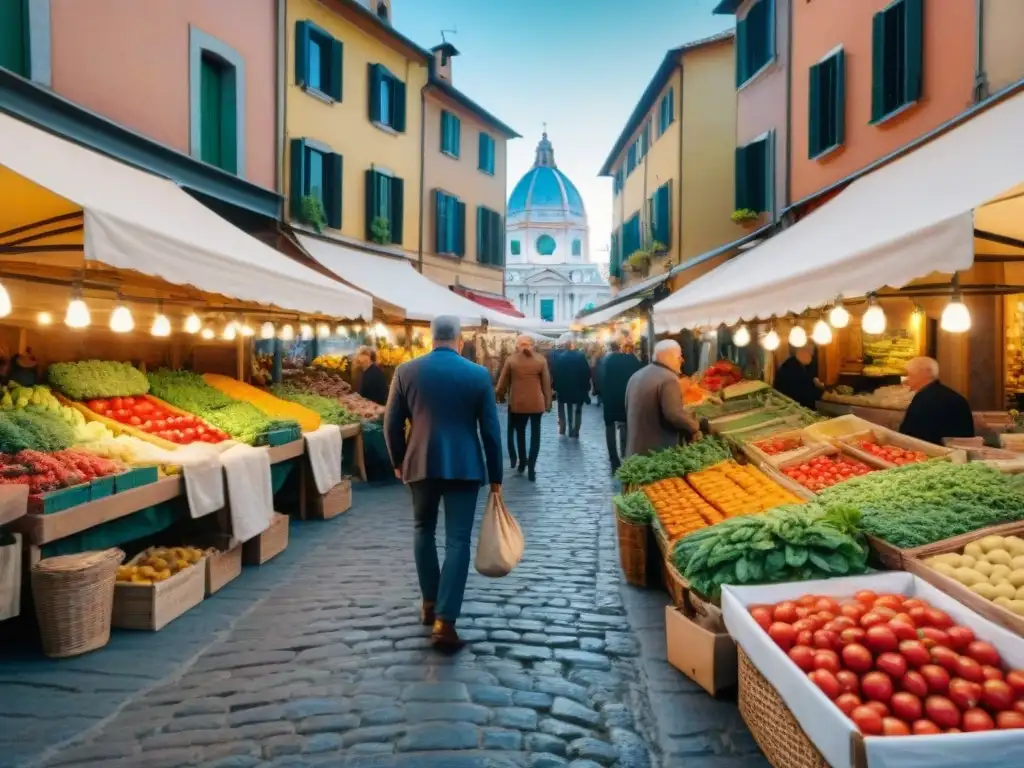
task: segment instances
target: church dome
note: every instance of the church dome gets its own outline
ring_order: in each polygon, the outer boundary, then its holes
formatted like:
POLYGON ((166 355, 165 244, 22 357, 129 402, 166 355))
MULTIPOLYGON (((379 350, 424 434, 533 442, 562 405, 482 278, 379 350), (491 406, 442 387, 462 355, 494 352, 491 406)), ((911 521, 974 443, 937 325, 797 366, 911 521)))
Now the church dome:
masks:
POLYGON ((554 159, 552 145, 545 131, 537 147, 534 166, 517 183, 509 199, 507 214, 509 218, 519 217, 534 218, 531 214, 539 214, 546 222, 559 218, 566 219, 586 216, 581 195, 568 177, 558 169, 554 159))

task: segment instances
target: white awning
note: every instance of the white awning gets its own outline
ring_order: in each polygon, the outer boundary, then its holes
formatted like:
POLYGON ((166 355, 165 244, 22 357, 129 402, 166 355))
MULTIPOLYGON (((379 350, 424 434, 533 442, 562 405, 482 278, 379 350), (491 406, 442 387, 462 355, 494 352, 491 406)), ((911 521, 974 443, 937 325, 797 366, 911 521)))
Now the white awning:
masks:
POLYGON ((833 301, 838 296, 860 296, 886 286, 896 288, 933 273, 948 274, 969 268, 973 264, 975 209, 1024 181, 1024 154, 1021 150, 1021 136, 1024 131, 1024 91, 990 107, 924 145, 857 180, 814 213, 760 245, 740 255, 656 304, 654 321, 659 332, 796 313, 833 301))
POLYGON ((633 298, 618 303, 606 308, 597 311, 578 319, 576 323, 585 328, 599 326, 611 321, 640 304, 644 300, 641 298, 633 298))
POLYGON ((345 318, 372 317, 371 298, 298 263, 232 225, 170 181, 135 168, 0 113, 0 165, 80 207, 84 213, 84 259, 160 278, 175 285, 190 285, 202 291, 224 295, 238 300, 299 312, 345 318))

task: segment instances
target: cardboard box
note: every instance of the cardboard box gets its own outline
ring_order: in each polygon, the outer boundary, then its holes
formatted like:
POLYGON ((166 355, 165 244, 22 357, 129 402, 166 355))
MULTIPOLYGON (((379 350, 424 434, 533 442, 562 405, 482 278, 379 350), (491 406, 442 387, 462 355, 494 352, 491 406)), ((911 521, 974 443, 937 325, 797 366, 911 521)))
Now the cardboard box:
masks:
POLYGON ((675 607, 665 606, 666 637, 668 662, 712 695, 724 689, 734 686, 737 681, 737 652, 735 643, 726 632, 713 632, 703 627, 693 618, 688 617, 675 607))

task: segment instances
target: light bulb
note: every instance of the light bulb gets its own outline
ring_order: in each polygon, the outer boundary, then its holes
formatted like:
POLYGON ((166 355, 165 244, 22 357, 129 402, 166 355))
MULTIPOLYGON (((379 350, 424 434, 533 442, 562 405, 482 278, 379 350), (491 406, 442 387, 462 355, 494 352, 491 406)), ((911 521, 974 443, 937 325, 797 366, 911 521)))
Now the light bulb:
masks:
POLYGON ((840 329, 847 327, 849 320, 849 312, 845 309, 841 303, 837 303, 832 309, 829 314, 829 322, 833 328, 840 329))
POLYGON ((352 327, 352 331, 355 333, 359 333, 362 329, 360 325, 357 324, 352 327))
POLYGON ((170 335, 172 330, 170 321, 164 314, 160 313, 154 318, 151 329, 151 335, 158 337, 166 337, 170 335))
POLYGON ((829 345, 833 339, 832 329, 828 323, 823 319, 819 319, 813 329, 811 337, 815 344, 819 346, 829 345))
POLYGON ((294 329, 291 324, 285 324, 281 329, 280 334, 280 338, 284 341, 290 341, 294 339, 295 335, 294 329))
POLYGON ((205 340, 210 340, 214 339, 216 335, 214 331, 211 327, 207 326, 201 330, 201 338, 205 340))
POLYGON ((780 339, 778 333, 773 328, 761 339, 761 344, 766 351, 773 351, 777 350, 780 344, 780 339))
POLYGON ((947 332, 954 333, 963 333, 971 329, 971 316, 968 307, 964 304, 959 296, 954 296, 944 309, 941 317, 940 324, 941 329, 947 332))
POLYGON ((238 328, 238 332, 244 337, 251 337, 255 334, 255 330, 247 322, 243 322, 238 328))
POLYGON ((65 318, 65 324, 71 328, 84 328, 89 326, 91 322, 90 311, 82 298, 73 298, 70 302, 68 306, 65 318))
POLYGON ((11 313, 12 309, 12 305, 10 297, 5 287, 0 282, 0 317, 5 317, 11 313))
POLYGON ((732 341, 735 346, 740 348, 745 347, 750 344, 751 338, 750 331, 746 325, 740 325, 733 333, 732 341))
POLYGON ((232 321, 227 324, 223 330, 222 337, 225 341, 234 341, 237 335, 236 323, 232 321))
POLYGON ((863 316, 861 323, 863 332, 872 335, 878 335, 884 333, 886 326, 886 317, 884 311, 881 306, 873 303, 868 307, 863 316))
POLYGON ((43 326, 47 326, 51 325, 53 321, 51 313, 44 311, 38 313, 37 317, 37 321, 39 325, 43 326))
POLYGON ((193 312, 187 318, 184 324, 185 333, 194 334, 199 333, 202 328, 202 322, 198 315, 193 312))
POLYGON ((318 338, 328 338, 330 335, 330 326, 325 323, 319 323, 316 330, 318 338))
POLYGON ((345 326, 341 325, 337 325, 335 329, 335 334, 340 337, 348 337, 348 330, 345 326))
POLYGON ((118 304, 111 315, 109 325, 111 330, 116 333, 126 333, 131 332, 134 328, 134 320, 128 307, 123 304, 118 304))
POLYGON ((386 326, 381 323, 377 323, 374 327, 374 335, 380 338, 388 338, 388 330, 386 326))
POLYGON ((807 334, 804 328, 799 325, 792 326, 788 339, 789 346, 798 348, 806 345, 808 340, 807 334))
POLYGON ((300 325, 300 332, 302 340, 309 340, 313 338, 314 332, 312 326, 308 324, 304 323, 300 325))
POLYGON ((273 323, 269 322, 262 323, 260 335, 262 339, 267 340, 274 338, 276 328, 275 330, 273 323))

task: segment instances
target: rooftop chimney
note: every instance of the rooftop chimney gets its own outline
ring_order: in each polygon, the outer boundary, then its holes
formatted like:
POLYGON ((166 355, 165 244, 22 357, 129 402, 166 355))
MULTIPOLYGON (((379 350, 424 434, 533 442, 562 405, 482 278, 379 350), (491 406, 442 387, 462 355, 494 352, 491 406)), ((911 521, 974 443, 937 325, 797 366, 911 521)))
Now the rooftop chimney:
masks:
POLYGON ((432 48, 434 56, 434 74, 440 79, 452 85, 452 58, 459 55, 459 51, 450 42, 445 42, 432 48))
POLYGON ((371 11, 380 19, 384 22, 390 25, 392 23, 391 8, 391 0, 369 0, 368 4, 371 11))

